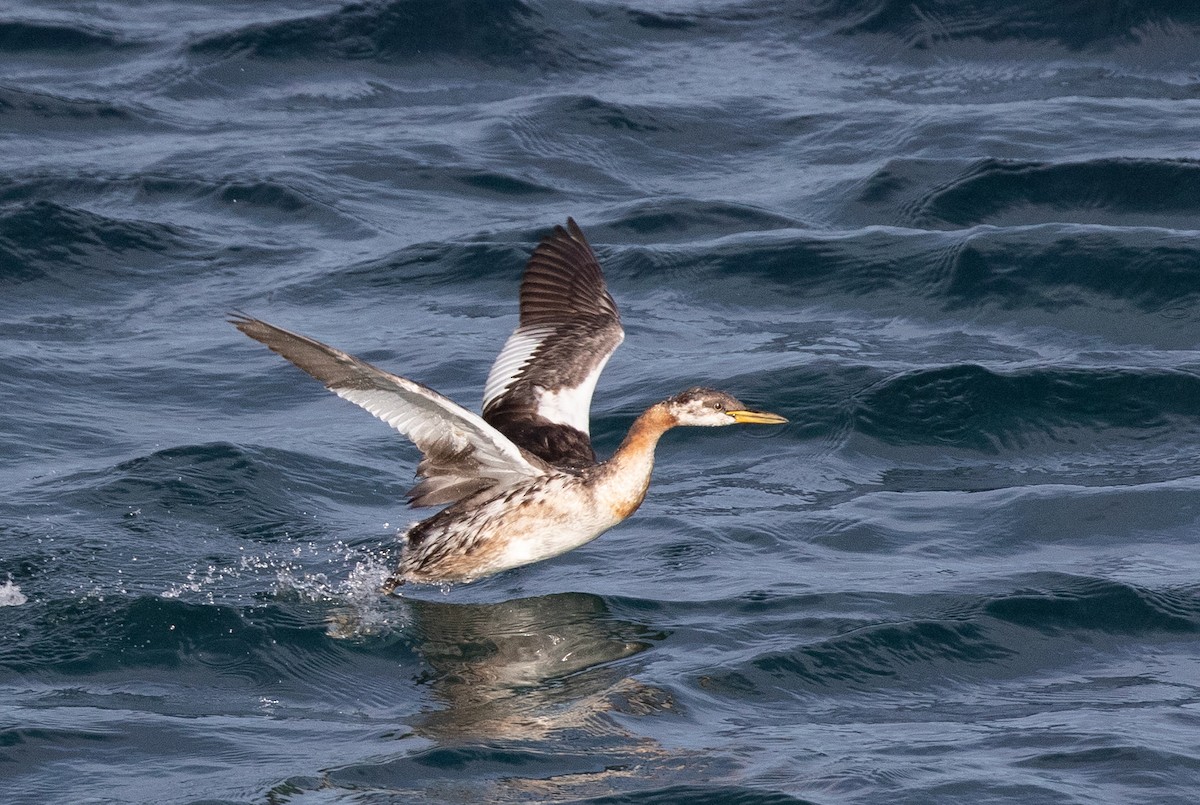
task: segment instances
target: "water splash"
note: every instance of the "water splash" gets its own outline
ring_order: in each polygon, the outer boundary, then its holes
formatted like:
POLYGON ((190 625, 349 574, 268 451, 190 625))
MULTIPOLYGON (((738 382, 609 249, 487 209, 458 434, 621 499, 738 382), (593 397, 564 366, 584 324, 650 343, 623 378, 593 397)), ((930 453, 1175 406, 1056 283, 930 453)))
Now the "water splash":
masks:
POLYGON ((27 603, 28 599, 21 591, 19 587, 13 583, 11 578, 0 586, 0 606, 19 606, 27 603))

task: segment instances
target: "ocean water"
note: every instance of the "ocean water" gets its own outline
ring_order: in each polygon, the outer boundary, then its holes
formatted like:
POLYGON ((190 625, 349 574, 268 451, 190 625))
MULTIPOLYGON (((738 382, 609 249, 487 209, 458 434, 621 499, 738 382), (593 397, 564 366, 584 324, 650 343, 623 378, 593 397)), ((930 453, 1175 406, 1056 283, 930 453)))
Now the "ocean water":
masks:
POLYGON ((22 2, 0 2, 0 793, 3 803, 409 803, 498 802, 781 805, 785 803, 1195 803, 1200 774, 1200 11, 1171 2, 562 0, 22 2), (413 512, 402 505, 418 455, 411 445, 227 325, 234 308, 304 332, 476 406, 489 364, 516 321, 516 286, 532 245, 570 214, 597 249, 628 330, 594 397, 593 437, 607 454, 642 408, 691 384, 711 384, 792 420, 787 427, 673 431, 663 442, 649 498, 633 518, 581 550, 470 585, 376 594, 413 512))

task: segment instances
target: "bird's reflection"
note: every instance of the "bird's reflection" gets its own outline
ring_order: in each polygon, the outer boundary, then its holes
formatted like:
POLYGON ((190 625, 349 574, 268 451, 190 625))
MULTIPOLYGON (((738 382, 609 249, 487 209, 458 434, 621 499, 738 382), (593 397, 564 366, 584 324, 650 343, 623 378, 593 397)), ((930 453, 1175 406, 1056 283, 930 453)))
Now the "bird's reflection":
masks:
MULTIPOLYGON (((318 779, 288 782, 296 790, 336 788, 409 792, 416 800, 437 791, 434 801, 444 801, 444 785, 454 784, 457 801, 561 801, 638 788, 645 778, 686 781, 710 762, 704 757, 663 747, 654 736, 636 731, 640 719, 629 720, 616 715, 651 716, 677 709, 669 691, 639 681, 642 663, 635 659, 667 634, 617 615, 604 598, 591 594, 565 593, 490 603, 456 603, 407 597, 390 599, 387 611, 341 611, 330 620, 331 634, 345 638, 369 635, 383 622, 404 624, 394 637, 411 645, 423 660, 418 682, 431 691, 430 707, 406 720, 411 729, 396 738, 420 737, 430 744, 419 749, 406 744, 397 754, 328 770, 318 779)), ((286 802, 292 788, 272 801, 286 802)))
POLYGON ((617 661, 636 655, 666 636, 643 625, 616 619, 603 598, 591 594, 565 593, 486 604, 464 604, 410 599, 412 640, 429 667, 424 676, 442 707, 423 716, 414 727, 419 734, 438 740, 479 737, 538 740, 557 730, 576 728, 605 732, 613 727, 598 716, 614 707, 639 709, 663 707, 668 698, 637 684, 628 675, 628 666, 617 661))

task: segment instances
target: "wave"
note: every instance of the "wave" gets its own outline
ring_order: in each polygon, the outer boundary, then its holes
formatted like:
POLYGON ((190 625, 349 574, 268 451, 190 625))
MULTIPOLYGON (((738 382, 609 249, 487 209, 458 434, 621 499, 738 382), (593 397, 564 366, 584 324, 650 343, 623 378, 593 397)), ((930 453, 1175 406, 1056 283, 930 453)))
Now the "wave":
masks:
MULTIPOLYGON (((469 165, 434 165, 424 161, 388 158, 394 160, 393 171, 395 183, 406 191, 420 195, 460 197, 464 194, 474 199, 505 199, 521 203, 545 202, 561 195, 558 188, 516 173, 469 165)), ((369 165, 378 169, 378 157, 369 165)))
POLYGON ((535 8, 520 0, 461 0, 432 4, 410 0, 351 4, 327 14, 253 25, 231 32, 206 37, 192 44, 189 51, 202 55, 246 55, 259 58, 292 59, 372 60, 383 62, 425 61, 440 57, 525 68, 540 67, 544 69, 576 63, 583 55, 578 47, 568 46, 535 8))
POLYGON ((1178 439, 1182 432, 1200 432, 1200 376, 1184 371, 1132 369, 1037 368, 1003 372, 968 364, 910 371, 890 378, 861 393, 853 416, 856 430, 890 444, 930 444, 988 452, 1019 448, 1037 439, 1071 442, 1084 430, 1105 434, 1103 438, 1178 439))
POLYGON ((836 33, 845 35, 878 34, 897 39, 912 49, 930 49, 946 41, 979 40, 989 42, 1009 41, 1050 41, 1074 50, 1110 48, 1117 45, 1141 41, 1147 31, 1162 29, 1194 30, 1200 26, 1200 11, 1166 0, 1155 0, 1133 4, 1119 0, 1071 0, 1067 2, 1047 3, 1036 0, 938 0, 918 6, 906 0, 829 0, 815 6, 808 14, 819 20, 834 23, 836 33))
POLYGON ((208 271, 213 259, 244 261, 247 247, 200 238, 200 230, 210 228, 204 216, 218 216, 220 225, 243 227, 316 227, 349 240, 359 239, 375 233, 365 223, 323 201, 299 182, 243 176, 226 180, 136 173, 127 175, 41 175, 0 180, 0 277, 23 280, 50 277, 71 285, 85 282, 78 269, 99 270, 121 275, 162 268, 166 257, 179 269, 208 271), (113 197, 124 200, 133 213, 164 220, 120 218, 91 211, 92 205, 111 210, 113 197))
MULTIPOLYGON (((279 299, 312 300, 314 295, 343 296, 357 291, 404 290, 416 284, 426 288, 472 286, 468 297, 490 298, 489 284, 504 288, 503 297, 515 305, 519 278, 533 248, 559 218, 536 228, 511 230, 468 236, 459 242, 415 243, 386 256, 276 288, 273 295, 279 299)), ((650 203, 636 203, 607 217, 582 222, 611 279, 628 272, 651 272, 662 278, 659 261, 675 259, 673 253, 660 248, 646 254, 625 252, 614 255, 608 243, 702 241, 739 233, 746 229, 765 230, 797 227, 799 222, 757 208, 733 203, 674 197, 650 203)), ((506 176, 483 172, 439 169, 436 183, 458 182, 497 192, 520 195, 552 193, 550 189, 506 176)))
POLYGON ((798 220, 760 208, 731 202, 678 197, 635 203, 608 220, 588 227, 590 235, 601 242, 609 231, 624 241, 644 239, 648 242, 662 243, 674 240, 704 240, 739 234, 748 231, 766 231, 774 229, 797 228, 803 226, 798 220))
POLYGON ((39 129, 43 134, 52 121, 57 125, 86 124, 90 127, 107 124, 124 126, 135 125, 140 129, 152 121, 150 114, 144 110, 134 110, 111 102, 91 99, 73 99, 46 93, 22 91, 8 87, 0 87, 0 117, 9 127, 39 129))
POLYGON ((74 275, 80 269, 96 269, 122 272, 146 266, 147 261, 173 251, 186 250, 185 230, 168 224, 118 219, 50 201, 42 200, 21 204, 0 212, 0 277, 10 281, 25 281, 53 276, 69 284, 87 285, 87 281, 74 275))
POLYGON ((0 52, 18 53, 37 52, 60 52, 73 55, 83 53, 126 49, 138 45, 120 34, 81 24, 74 25, 27 21, 2 21, 0 25, 0 52))
POLYGON ((1059 574, 1040 574, 1029 579, 1026 587, 987 602, 982 609, 987 616, 1052 635, 1094 632, 1149 635, 1157 633, 1190 634, 1200 631, 1200 603, 1195 590, 1155 590, 1108 580, 1059 574))
POLYGON ((1125 311, 1140 317, 1144 328, 1171 324, 1169 320, 1189 320, 1194 317, 1195 302, 1200 296, 1200 277, 1195 270, 1200 251, 1194 236, 1184 233, 1104 228, 1087 229, 1045 228, 972 233, 942 255, 940 282, 936 285, 948 309, 989 305, 1010 309, 1035 309, 1058 313, 1072 309, 1089 310, 1093 320, 1106 311, 1125 311), (1158 314, 1166 320, 1147 319, 1143 314, 1158 314))
POLYGON ((214 525, 258 543, 301 538, 319 528, 307 513, 314 505, 363 504, 365 496, 377 503, 391 505, 402 498, 400 482, 393 476, 376 475, 365 485, 362 479, 373 474, 371 468, 269 448, 251 448, 222 443, 173 447, 122 462, 116 466, 57 478, 40 485, 35 493, 60 501, 70 501, 80 509, 122 513, 124 530, 147 534, 170 523, 195 522, 214 525))
POLYGON ((797 135, 811 132, 815 126, 809 116, 796 116, 794 109, 772 106, 757 98, 738 96, 730 98, 651 103, 638 100, 574 93, 531 97, 506 115, 490 136, 497 143, 488 150, 494 155, 503 154, 515 162, 538 163, 542 173, 557 177, 560 189, 601 191, 606 197, 660 197, 662 187, 680 186, 680 177, 709 174, 727 161, 731 152, 744 154, 742 159, 772 159, 776 149, 790 147, 797 135))
POLYGON ((934 679, 960 680, 972 676, 1006 676, 1016 667, 1030 663, 1045 672, 1046 650, 1065 661, 1072 652, 1072 643, 1089 650, 1104 634, 1153 640, 1186 638, 1200 630, 1200 605, 1193 589, 1153 590, 1110 580, 1043 572, 1014 578, 1015 588, 1002 594, 947 598, 944 617, 928 617, 852 628, 795 648, 765 652, 738 665, 706 677, 708 687, 736 696, 764 696, 771 687, 789 692, 880 688, 934 679))
POLYGON ((176 675, 211 676, 274 686, 285 678, 302 687, 323 685, 344 674, 338 667, 345 661, 346 645, 327 639, 322 612, 268 605, 244 608, 211 604, 197 604, 151 596, 125 597, 110 595, 70 600, 54 600, 30 609, 20 636, 0 647, 0 667, 14 673, 44 673, 49 669, 68 676, 85 676, 122 669, 175 669, 176 675))
MULTIPOLYGON (((807 304, 826 306, 848 296, 855 307, 872 298, 892 316, 900 309, 913 316, 980 315, 1031 326, 1076 327, 1082 332, 1110 334, 1116 343, 1149 338, 1190 348, 1200 293, 1200 248, 1192 234, 1163 229, 1065 225, 921 232, 873 227, 843 233, 799 229, 792 221, 741 206, 687 199, 633 206, 586 225, 616 295, 668 287, 709 299, 703 302, 718 309, 731 303, 730 288, 737 288, 736 303, 760 305, 764 310, 807 304), (744 221, 760 230, 750 234, 738 231, 744 221)), ((545 232, 548 226, 476 235, 462 242, 418 243, 388 255, 275 290, 299 302, 306 293, 337 298, 362 290, 446 287, 466 283, 480 295, 512 294, 532 247, 545 232)))
POLYGON ((976 664, 994 663, 1015 654, 1017 650, 992 642, 981 625, 970 623, 930 621, 917 621, 899 624, 885 624, 863 628, 848 634, 837 636, 794 651, 766 654, 752 660, 753 668, 776 678, 785 678, 818 686, 855 686, 905 674, 914 666, 923 667, 925 674, 934 673, 930 669, 963 663, 976 664))
MULTIPOLYGON (((1141 338, 1161 335, 1183 340, 1188 347, 1200 296, 1200 275, 1194 269, 1200 259, 1200 247, 1192 233, 1160 229, 1047 224, 1043 226, 937 232, 869 228, 846 233, 784 232, 730 238, 707 246, 702 255, 686 255, 693 274, 706 272, 756 289, 764 307, 808 299, 824 304, 840 295, 856 298, 877 297, 894 313, 902 303, 911 315, 990 309, 1005 319, 1058 327, 1074 326, 1085 332, 1110 332, 1118 343, 1128 341, 1133 327, 1141 338), (1080 312, 1075 320, 1058 318, 1072 311, 1080 312)), ((637 254, 646 271, 669 272, 672 264, 680 261, 679 253, 662 250, 637 254)))
POLYGON ((764 788, 752 788, 717 785, 704 786, 692 785, 676 785, 635 792, 575 800, 575 805, 812 805, 812 801, 795 797, 785 793, 764 788))
POLYGON ((420 278, 426 284, 433 286, 457 285, 467 278, 484 283, 500 279, 508 283, 518 281, 530 250, 516 245, 490 243, 466 244, 419 244, 404 249, 391 257, 348 269, 346 274, 353 278, 366 279, 368 287, 392 287, 401 290, 411 279, 420 278))
POLYGON ((861 208, 860 216, 894 224, 941 228, 957 228, 988 224, 1008 226, 1051 222, 1137 226, 1155 226, 1195 230, 1200 212, 1200 160, 1107 158, 1078 162, 1057 163, 987 159, 967 164, 934 160, 893 160, 864 183, 855 204, 861 208))
POLYGON ((235 213, 238 218, 257 218, 271 222, 289 223, 316 223, 345 231, 348 237, 362 234, 365 228, 361 222, 316 198, 300 180, 293 182, 280 179, 240 175, 214 179, 176 175, 135 174, 130 176, 97 177, 91 182, 95 192, 124 191, 140 201, 190 205, 202 204, 221 214, 235 213))

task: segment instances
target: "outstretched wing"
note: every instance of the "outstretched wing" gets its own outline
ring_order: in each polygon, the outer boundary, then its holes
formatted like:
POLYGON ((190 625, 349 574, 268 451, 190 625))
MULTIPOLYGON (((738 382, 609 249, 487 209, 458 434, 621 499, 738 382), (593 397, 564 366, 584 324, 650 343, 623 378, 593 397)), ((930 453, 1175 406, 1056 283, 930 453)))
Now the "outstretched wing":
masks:
POLYGON ((624 336, 616 306, 606 287, 601 268, 583 233, 573 219, 568 219, 566 230, 560 226, 538 246, 530 258, 520 288, 520 322, 492 366, 484 389, 483 418, 516 444, 553 465, 568 467, 588 466, 596 461, 589 434, 590 403, 599 375, 624 336))
POLYGON ((313 339, 283 329, 251 317, 235 313, 229 321, 243 333, 260 342, 317 379, 341 397, 359 405, 409 438, 424 453, 416 471, 421 480, 409 493, 412 505, 421 506, 452 503, 491 486, 505 486, 545 474, 547 467, 535 456, 530 456, 485 421, 430 388, 409 379, 390 374, 348 354, 313 339))

